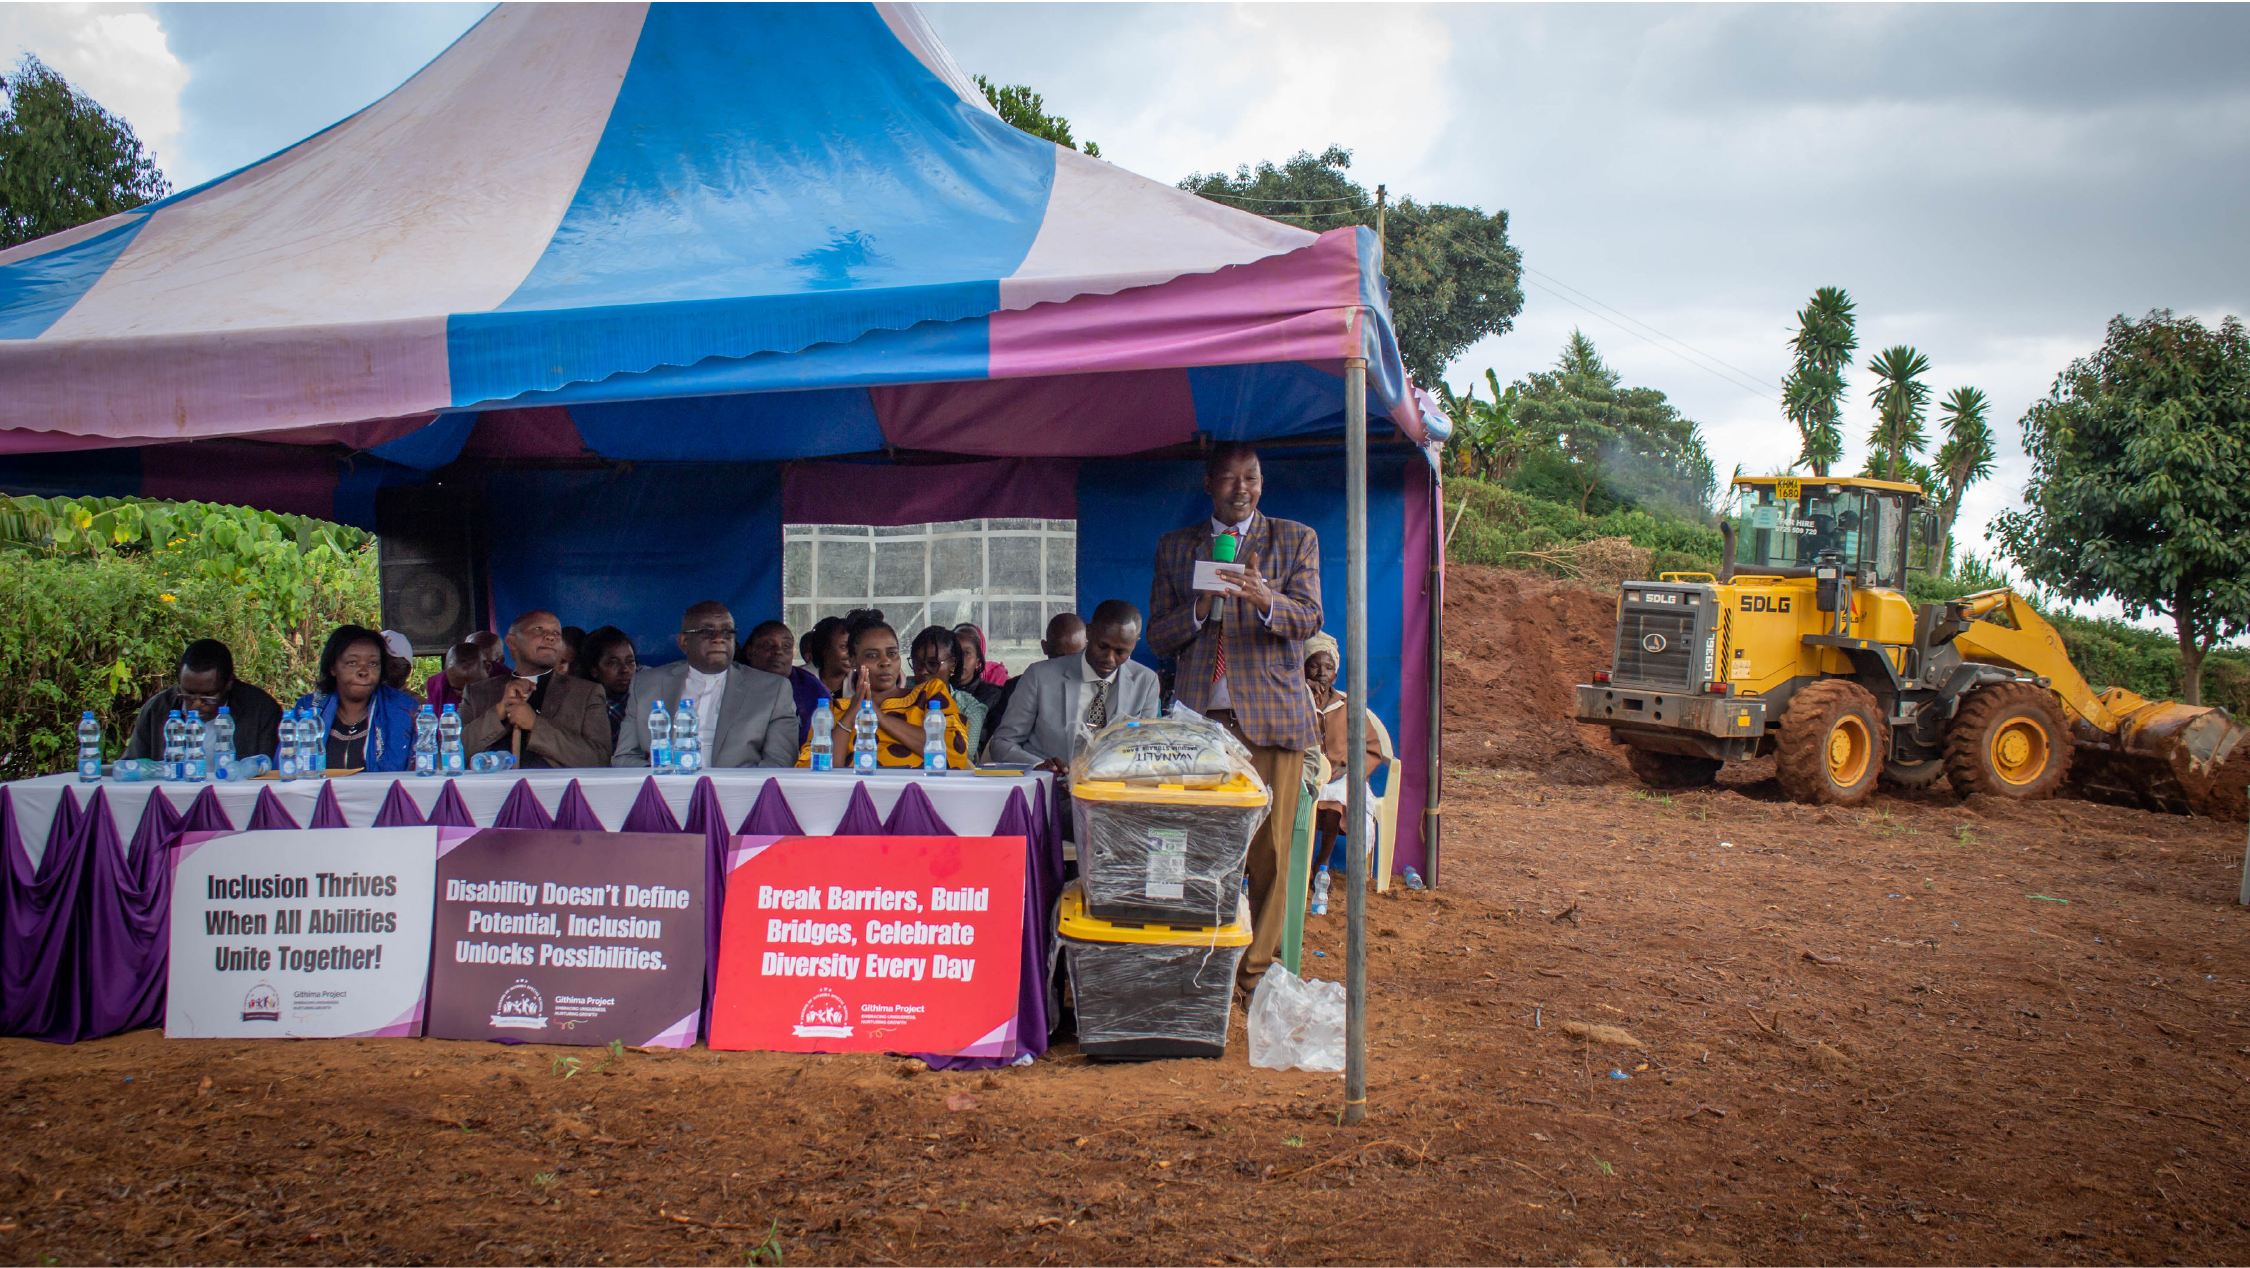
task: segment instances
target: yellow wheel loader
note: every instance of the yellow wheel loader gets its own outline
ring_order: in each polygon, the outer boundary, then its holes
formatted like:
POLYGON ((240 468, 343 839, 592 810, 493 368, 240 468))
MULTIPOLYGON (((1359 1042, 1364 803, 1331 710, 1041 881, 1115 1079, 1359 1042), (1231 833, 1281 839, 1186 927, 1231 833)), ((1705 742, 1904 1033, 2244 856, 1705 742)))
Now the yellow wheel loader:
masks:
POLYGON ((2068 779, 2090 797, 2169 811, 2242 819, 2250 768, 2244 729, 2220 709, 2149 700, 2117 687, 2096 694, 2073 667, 2054 628, 2012 591, 2003 588, 1917 609, 1904 594, 1910 555, 1933 555, 1938 527, 1917 486, 1862 478, 1738 477, 1732 512, 1722 523, 1726 560, 1718 574, 1676 573, 1622 586, 1612 667, 1576 689, 1576 720, 1607 726, 1644 784, 1684 789, 1711 784, 1725 763, 1773 754, 1784 791, 1799 801, 1851 805, 1866 801, 1880 780, 1920 788, 1944 775, 1956 793, 2042 799, 2068 779))

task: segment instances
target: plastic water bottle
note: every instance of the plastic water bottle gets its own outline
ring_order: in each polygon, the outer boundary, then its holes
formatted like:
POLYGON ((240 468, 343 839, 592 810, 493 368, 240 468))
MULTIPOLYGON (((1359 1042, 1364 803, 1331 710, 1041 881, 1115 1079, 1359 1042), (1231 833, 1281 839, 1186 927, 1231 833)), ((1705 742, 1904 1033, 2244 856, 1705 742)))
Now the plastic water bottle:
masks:
POLYGON ((947 715, 941 698, 933 697, 926 707, 924 723, 925 744, 923 754, 923 767, 925 775, 940 776, 947 774, 949 763, 946 741, 947 715))
POLYGON ((274 759, 264 754, 255 754, 247 757, 236 758, 229 764, 227 773, 219 778, 229 781, 243 781, 256 779, 275 769, 274 759))
POLYGON ((414 757, 414 773, 419 777, 430 777, 438 774, 439 754, 439 725, 435 711, 432 706, 424 704, 418 712, 415 720, 414 757))
POLYGON ((1309 912, 1313 915, 1328 915, 1332 886, 1332 874, 1329 869, 1323 868, 1314 874, 1311 902, 1309 912))
POLYGON ((673 719, 673 764, 677 774, 692 775, 701 770, 700 728, 692 700, 683 698, 673 719))
POLYGON ((166 767, 166 780, 176 782, 185 778, 185 757, 186 727, 181 710, 170 710, 163 730, 164 748, 164 760, 166 767))
POLYGON ((102 777, 101 726, 93 711, 84 711, 78 726, 78 775, 80 782, 98 782, 102 777))
POLYGON ((1404 868, 1403 877, 1407 888, 1411 890, 1420 890, 1425 888, 1423 878, 1411 864, 1404 868))
POLYGON ((235 747, 236 726, 228 706, 221 705, 208 729, 207 740, 207 757, 210 764, 211 777, 216 781, 230 781, 236 778, 234 770, 236 764, 235 747))
POLYGON ((199 711, 185 714, 184 781, 192 783, 204 783, 209 774, 209 753, 207 728, 199 711))
POLYGON ((437 722, 440 764, 443 774, 449 777, 466 773, 466 760, 462 737, 463 725, 454 704, 448 702, 437 722))
POLYGON ((278 733, 277 771, 279 779, 288 780, 296 778, 298 771, 298 756, 297 711, 292 708, 284 711, 278 733))
POLYGON ((831 700, 824 696, 818 701, 808 733, 809 741, 809 766, 812 771, 825 772, 833 770, 833 721, 831 700))
POLYGON ((673 769, 673 722, 661 699, 653 701, 648 719, 650 763, 652 770, 659 773, 670 773, 673 769))
MULTIPOLYGON (((300 749, 300 777, 313 779, 325 779, 327 771, 326 736, 318 712, 313 709, 300 712, 299 725, 300 749)), ((373 742, 372 721, 370 717, 370 742, 373 742)))
POLYGON ((853 766, 855 772, 863 775, 874 773, 877 767, 877 736, 879 728, 875 711, 871 700, 862 700, 855 720, 853 766))

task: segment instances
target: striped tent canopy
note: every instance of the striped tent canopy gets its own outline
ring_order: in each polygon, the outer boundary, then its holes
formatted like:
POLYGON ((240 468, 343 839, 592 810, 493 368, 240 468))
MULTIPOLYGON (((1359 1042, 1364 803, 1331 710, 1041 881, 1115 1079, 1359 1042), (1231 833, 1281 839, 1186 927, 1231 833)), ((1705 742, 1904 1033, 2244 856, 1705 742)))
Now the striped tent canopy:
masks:
POLYGON ((1193 440, 1332 435, 1342 426, 1342 359, 1368 358, 1370 413, 1425 449, 1444 437, 1444 417, 1401 370, 1373 233, 1359 228, 1314 234, 1185 193, 1007 126, 909 5, 502 4, 400 88, 354 115, 256 164, 138 209, 0 253, 0 486, 93 483, 103 492, 212 497, 316 510, 338 460, 428 472, 468 456, 755 462, 906 450, 987 457, 1092 457, 1149 452, 1193 440))

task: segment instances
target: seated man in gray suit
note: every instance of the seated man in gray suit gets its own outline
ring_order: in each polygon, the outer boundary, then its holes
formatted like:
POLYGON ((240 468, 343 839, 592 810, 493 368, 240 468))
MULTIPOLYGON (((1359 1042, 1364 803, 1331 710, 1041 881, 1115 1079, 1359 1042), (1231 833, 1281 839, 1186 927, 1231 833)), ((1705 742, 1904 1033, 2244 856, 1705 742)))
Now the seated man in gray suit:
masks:
POLYGON ((1155 718, 1160 714, 1160 686, 1156 673, 1130 659, 1143 628, 1141 611, 1125 600, 1109 599, 1098 605, 1087 624, 1085 649, 1078 655, 1057 657, 1034 664, 1017 680, 1020 684, 989 743, 986 756, 997 762, 1018 762, 1064 773, 1080 738, 1125 717, 1155 718))
POLYGON ((610 728, 602 691, 588 681, 555 671, 564 653, 561 623, 554 613, 535 609, 521 615, 510 625, 504 642, 515 667, 469 685, 459 707, 465 753, 496 751, 513 753, 523 768, 561 767, 598 767, 611 751, 610 728))
POLYGON ((794 765, 799 745, 795 705, 789 678, 734 663, 737 627, 729 610, 717 601, 705 601, 689 607, 684 615, 677 643, 687 660, 639 671, 633 680, 611 763, 617 767, 645 767, 651 762, 648 720, 653 701, 663 700, 668 711, 676 713, 681 699, 694 700, 704 767, 786 767, 794 765))

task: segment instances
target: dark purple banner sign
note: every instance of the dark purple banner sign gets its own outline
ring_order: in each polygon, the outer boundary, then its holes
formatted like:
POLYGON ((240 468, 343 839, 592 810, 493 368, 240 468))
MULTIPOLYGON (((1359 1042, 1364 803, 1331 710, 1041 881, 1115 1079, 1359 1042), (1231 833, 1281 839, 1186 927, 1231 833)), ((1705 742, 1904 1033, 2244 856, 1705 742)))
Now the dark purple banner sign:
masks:
POLYGON ((427 1035, 432 1037, 596 1046, 619 1040, 630 1046, 689 1047, 697 1035, 706 958, 705 842, 702 835, 487 829, 439 849, 427 1035))

